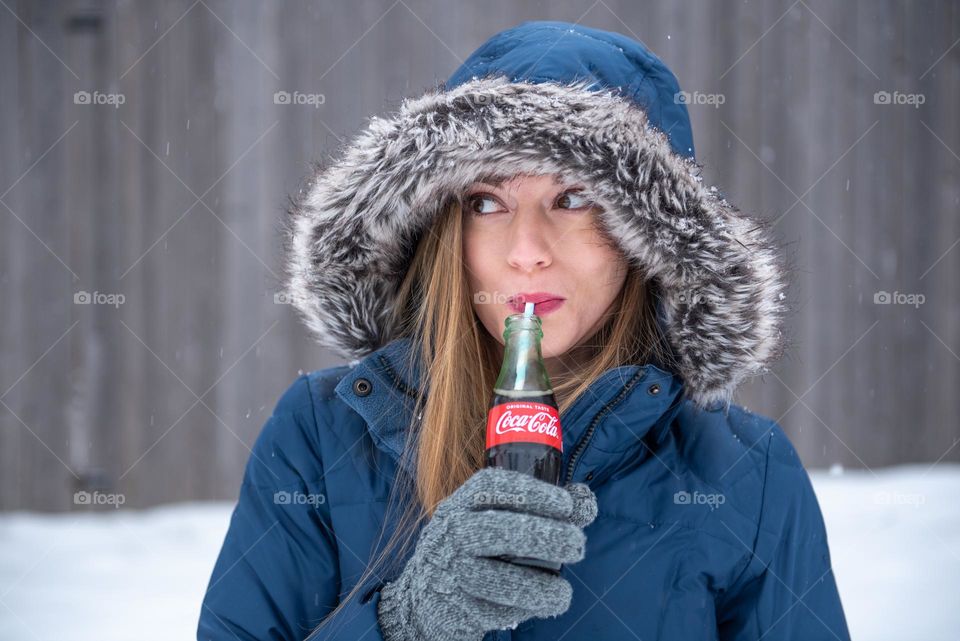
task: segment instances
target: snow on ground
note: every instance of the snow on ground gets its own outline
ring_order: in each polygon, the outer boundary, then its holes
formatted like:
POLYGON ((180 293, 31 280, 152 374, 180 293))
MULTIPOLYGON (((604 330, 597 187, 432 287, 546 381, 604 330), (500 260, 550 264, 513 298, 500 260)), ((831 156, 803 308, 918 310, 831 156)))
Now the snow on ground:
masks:
MULTIPOLYGON (((50 515, 22 512, 0 513, 0 641, 56 640, 89 641, 163 641, 194 639, 201 600, 229 520, 232 503, 184 503, 144 510, 50 515)), ((854 641, 901 641, 905 639, 956 641, 960 629, 960 464, 902 466, 870 471, 819 471, 811 473, 826 521, 834 569, 854 641)))
POLYGON ((932 468, 927 464, 833 474, 822 472, 811 474, 826 523, 833 568, 853 641, 903 641, 909 639, 956 641, 960 636, 960 465, 942 463, 932 468))

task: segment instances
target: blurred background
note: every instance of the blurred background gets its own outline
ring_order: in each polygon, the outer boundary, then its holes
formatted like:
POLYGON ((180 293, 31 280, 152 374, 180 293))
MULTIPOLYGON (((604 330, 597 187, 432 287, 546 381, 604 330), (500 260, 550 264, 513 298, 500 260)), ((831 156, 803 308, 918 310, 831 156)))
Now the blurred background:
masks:
POLYGON ((278 290, 282 275, 280 217, 311 163, 334 153, 366 120, 438 85, 492 33, 531 19, 563 20, 627 34, 655 51, 678 76, 693 122, 695 146, 707 180, 745 211, 770 221, 798 271, 790 299, 798 311, 787 328, 794 346, 770 373, 742 387, 734 401, 780 422, 811 472, 827 522, 835 571, 854 639, 955 639, 960 623, 954 600, 960 589, 960 136, 960 4, 947 1, 704 0, 644 1, 595 0, 459 2, 425 1, 0 1, 0 611, 0 639, 110 638, 190 636, 252 445, 279 395, 299 373, 343 362, 314 344, 278 290))

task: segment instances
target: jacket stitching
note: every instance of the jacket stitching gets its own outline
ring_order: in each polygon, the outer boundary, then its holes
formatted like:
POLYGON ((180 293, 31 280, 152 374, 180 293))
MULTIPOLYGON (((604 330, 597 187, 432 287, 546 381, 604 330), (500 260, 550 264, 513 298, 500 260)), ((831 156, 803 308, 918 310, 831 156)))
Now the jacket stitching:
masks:
MULTIPOLYGON (((600 44, 619 55, 623 58, 629 60, 633 60, 633 58, 628 57, 621 49, 612 43, 600 39, 586 33, 580 33, 578 34, 600 44)), ((642 58, 637 58, 636 60, 643 68, 645 72, 649 73, 650 69, 650 65, 648 61, 642 58)), ((546 29, 558 32, 568 33, 568 30, 557 27, 545 26, 544 29, 546 29)))
POLYGON ((401 391, 415 400, 417 399, 417 393, 411 390, 397 374, 383 354, 379 354, 378 359, 392 380, 393 384, 401 391))
POLYGON ((674 570, 669 581, 664 586, 667 594, 658 617, 657 628, 657 639, 662 638, 663 622, 666 614, 669 610, 668 605, 676 591, 672 589, 680 570, 681 558, 679 555, 674 555, 674 570))
MULTIPOLYGON (((743 563, 743 567, 730 581, 726 590, 721 595, 715 596, 715 604, 718 596, 720 601, 718 605, 722 608, 717 612, 719 622, 726 609, 727 599, 736 597, 730 590, 738 587, 752 564, 754 558, 760 560, 756 553, 756 548, 762 531, 763 507, 768 483, 770 440, 769 438, 764 459, 764 470, 760 501, 760 508, 756 523, 757 529, 751 549, 746 553, 741 555, 741 559, 738 563, 743 563)), ((753 624, 757 630, 762 629, 760 624, 759 615, 755 607, 753 611, 753 624)), ((758 577, 753 577, 745 583, 751 582, 758 577)))
POLYGON ((607 512, 598 512, 597 519, 604 518, 613 519, 638 525, 671 526, 675 526, 694 533, 704 535, 739 549, 744 546, 735 539, 728 539, 719 534, 714 533, 708 530, 680 521, 658 520, 647 520, 634 519, 620 515, 607 512))

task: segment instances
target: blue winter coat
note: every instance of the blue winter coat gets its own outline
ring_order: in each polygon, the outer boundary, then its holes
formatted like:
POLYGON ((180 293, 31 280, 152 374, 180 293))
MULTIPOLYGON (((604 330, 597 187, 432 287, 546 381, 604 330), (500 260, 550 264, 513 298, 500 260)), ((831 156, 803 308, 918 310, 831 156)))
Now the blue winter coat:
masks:
MULTIPOLYGON (((677 377, 651 365, 618 367, 605 372, 561 418, 565 481, 586 482, 597 495, 599 514, 586 529, 585 560, 561 570, 574 588, 571 608, 558 618, 528 620, 516 629, 488 633, 487 640, 540 641, 565 639, 723 640, 727 641, 849 639, 833 574, 824 525, 810 480, 788 439, 775 422, 732 404, 729 409, 699 410, 689 401, 677 402, 681 384, 677 377)), ((408 339, 397 339, 355 365, 323 369, 299 377, 282 396, 252 450, 230 526, 202 605, 198 640, 302 640, 350 590, 371 558, 392 478, 396 472, 403 429, 411 421, 410 382, 398 374, 408 339)), ((315 639, 382 640, 375 615, 380 592, 367 590, 366 600, 355 597, 315 639)))
MULTIPOLYGON (((674 355, 672 370, 657 362, 608 369, 561 415, 564 482, 587 482, 598 498, 599 516, 586 529, 585 559, 561 570, 574 588, 571 608, 557 618, 528 620, 512 631, 490 632, 486 641, 607 640, 846 641, 848 633, 831 566, 824 524, 811 483, 793 447, 775 422, 729 402, 737 384, 771 364, 782 352, 785 278, 778 250, 758 222, 743 214, 697 176, 685 101, 670 70, 641 44, 617 34, 556 22, 531 22, 495 35, 472 55, 442 89, 403 103, 397 114, 372 120, 337 161, 317 168, 291 205, 287 294, 320 343, 342 353, 352 364, 303 374, 283 395, 252 449, 234 513, 200 612, 199 640, 303 640, 353 587, 372 558, 398 462, 422 374, 401 372, 411 344, 386 323, 416 241, 441 211, 446 198, 480 175, 544 171, 577 177, 600 208, 600 220, 628 258, 645 267, 656 296, 657 321, 674 355)), ((381 639, 376 615, 381 575, 326 624, 315 639, 381 639)))

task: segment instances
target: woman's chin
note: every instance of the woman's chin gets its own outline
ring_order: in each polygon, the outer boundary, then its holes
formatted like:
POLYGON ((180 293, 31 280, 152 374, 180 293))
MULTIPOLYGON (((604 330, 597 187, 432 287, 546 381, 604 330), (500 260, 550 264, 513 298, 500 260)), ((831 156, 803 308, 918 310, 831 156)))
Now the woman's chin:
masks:
POLYGON ((544 336, 541 342, 541 353, 544 359, 556 358, 565 354, 569 351, 572 343, 564 337, 557 336, 557 337, 548 339, 546 330, 544 336))

